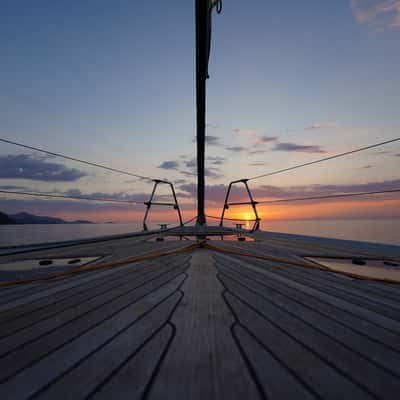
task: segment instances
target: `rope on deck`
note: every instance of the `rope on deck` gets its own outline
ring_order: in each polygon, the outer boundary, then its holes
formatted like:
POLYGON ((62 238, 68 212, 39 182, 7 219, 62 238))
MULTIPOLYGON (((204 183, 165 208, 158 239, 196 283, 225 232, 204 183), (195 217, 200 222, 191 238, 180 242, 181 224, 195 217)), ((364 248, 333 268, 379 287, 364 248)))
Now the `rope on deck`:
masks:
POLYGON ((249 257, 261 260, 283 264, 308 268, 338 273, 349 277, 361 280, 376 281, 388 283, 400 283, 400 271, 391 271, 395 276, 380 277, 354 272, 345 271, 310 262, 305 262, 298 260, 291 260, 279 257, 264 255, 260 255, 239 250, 224 248, 209 244, 206 240, 200 240, 190 245, 172 251, 160 252, 156 252, 139 256, 97 265, 78 267, 64 272, 31 278, 0 282, 0 287, 12 286, 22 284, 27 284, 42 281, 47 281, 59 278, 65 278, 76 274, 104 269, 114 268, 141 261, 149 260, 161 257, 183 253, 188 253, 200 248, 230 255, 249 257))
MULTIPOLYGON (((278 263, 315 269, 325 271, 333 272, 356 279, 362 280, 383 282, 386 283, 400 283, 400 271, 395 271, 391 270, 390 272, 396 276, 389 276, 381 277, 369 275, 367 270, 365 274, 357 272, 349 272, 315 263, 308 263, 300 261, 295 261, 277 257, 264 255, 259 255, 238 250, 222 248, 210 244, 206 242, 201 242, 200 247, 214 251, 227 254, 249 257, 278 263)), ((366 267, 371 270, 369 273, 376 272, 377 268, 372 268, 366 267)), ((384 269, 380 270, 381 273, 385 271, 384 269)))
POLYGON ((0 287, 4 287, 22 284, 27 284, 42 281, 46 281, 59 278, 63 278, 82 273, 94 271, 102 269, 108 269, 122 266, 133 263, 176 254, 189 252, 199 247, 198 243, 195 243, 176 250, 164 252, 156 252, 126 259, 113 261, 108 263, 74 268, 70 270, 58 273, 42 276, 32 278, 20 279, 9 281, 0 282, 0 287))

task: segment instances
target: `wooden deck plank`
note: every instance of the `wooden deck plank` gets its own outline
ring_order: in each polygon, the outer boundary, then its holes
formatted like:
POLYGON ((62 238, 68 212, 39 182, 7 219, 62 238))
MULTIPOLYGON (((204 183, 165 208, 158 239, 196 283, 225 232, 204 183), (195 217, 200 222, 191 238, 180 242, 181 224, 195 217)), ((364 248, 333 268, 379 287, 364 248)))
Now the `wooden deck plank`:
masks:
MULTIPOLYGON (((152 309, 145 315, 102 347, 71 369, 66 372, 58 379, 54 381, 36 397, 43 400, 47 399, 50 400, 60 398, 75 400, 85 399, 100 386, 118 369, 136 353, 139 352, 147 340, 159 329, 166 324, 171 313, 182 297, 181 293, 175 292, 156 307, 152 309)), ((159 358, 161 348, 152 358, 159 358)))
POLYGON ((130 319, 129 310, 135 310, 138 304, 142 304, 148 298, 156 297, 165 292, 169 293, 170 289, 176 287, 176 282, 181 280, 182 271, 175 271, 167 274, 161 278, 157 278, 130 293, 111 302, 101 308, 95 310, 89 314, 85 314, 65 325, 61 329, 57 329, 22 347, 0 359, 0 382, 7 380, 10 376, 14 375, 28 366, 47 356, 58 349, 62 349, 67 346, 71 342, 75 342, 81 336, 98 330, 110 320, 126 318, 128 322, 130 319))
POLYGON ((341 321, 348 321, 349 325, 356 321, 369 333, 375 333, 378 338, 383 337, 385 341, 393 344, 396 349, 400 349, 399 337, 400 333, 400 326, 396 321, 343 300, 341 298, 327 294, 304 284, 280 275, 277 271, 272 272, 268 269, 255 266, 248 262, 240 261, 224 255, 219 257, 228 261, 232 266, 235 265, 241 268, 245 267, 246 271, 257 275, 267 280, 271 284, 276 284, 282 288, 286 288, 291 291, 292 295, 299 295, 304 296, 305 301, 316 301, 316 304, 328 313, 333 313, 341 321), (353 321, 352 317, 359 318, 353 321))
MULTIPOLYGON (((120 399, 253 398, 275 399, 396 398, 400 388, 400 285, 363 281, 325 271, 260 260, 252 257, 233 256, 200 249, 190 254, 173 255, 150 261, 144 261, 110 270, 101 270, 54 281, 0 290, 0 359, 0 398, 120 399)), ((276 256, 291 260, 300 260, 313 249, 322 256, 329 254, 344 255, 385 254, 385 247, 301 238, 292 238, 257 234, 256 242, 215 242, 215 246, 254 254, 276 256)), ((39 258, 103 255, 112 260, 153 252, 183 248, 188 242, 146 242, 142 239, 127 239, 87 244, 4 257, 0 256, 0 261, 32 258, 33 253, 39 258)), ((400 250, 392 246, 386 254, 400 256, 400 250)))
POLYGON ((227 264, 221 259, 217 257, 218 265, 228 267, 234 273, 238 273, 242 276, 247 277, 257 283, 263 285, 266 289, 270 288, 276 292, 281 294, 299 304, 309 308, 333 320, 358 334, 363 335, 385 347, 400 352, 400 344, 399 335, 393 333, 373 323, 359 315, 350 312, 329 302, 326 302, 321 295, 313 295, 301 290, 301 286, 294 287, 290 285, 266 276, 262 273, 258 273, 244 266, 239 266, 231 262, 227 264))
POLYGON ((258 381, 262 387, 266 398, 271 400, 290 399, 300 399, 305 400, 318 398, 315 394, 276 358, 256 341, 253 337, 249 335, 245 329, 239 325, 234 325, 234 331, 240 344, 244 350, 255 373, 258 381))
MULTIPOLYGON (((378 396, 382 394, 387 396, 400 390, 400 380, 392 374, 390 366, 385 370, 358 353, 352 348, 344 345, 338 341, 332 335, 328 335, 319 327, 326 322, 321 319, 317 319, 314 326, 297 317, 294 313, 290 313, 270 301, 267 301, 259 295, 225 276, 221 278, 227 290, 267 321, 265 325, 269 328, 273 326, 277 333, 282 337, 282 341, 286 340, 285 334, 302 345, 309 351, 318 354, 319 358, 353 381, 378 396)), ((390 365, 395 361, 393 356, 390 365)))
POLYGON ((82 303, 103 294, 106 296, 112 293, 114 289, 123 291, 125 287, 129 288, 132 283, 136 280, 146 279, 146 276, 156 276, 161 273, 160 269, 167 269, 178 266, 179 264, 170 263, 166 263, 150 265, 139 270, 133 269, 122 276, 115 277, 115 280, 102 279, 101 281, 97 281, 95 286, 87 284, 74 289, 64 290, 61 297, 53 296, 47 296, 40 301, 26 306, 21 306, 16 310, 11 310, 7 313, 2 314, 0 317, 1 337, 4 337, 52 316, 56 316, 62 311, 72 307, 81 307, 82 303))
POLYGON ((247 327, 258 340, 267 349, 278 359, 295 375, 299 377, 321 397, 325 399, 334 399, 343 398, 344 394, 349 398, 374 398, 374 396, 351 380, 335 368, 328 364, 316 354, 312 352, 288 334, 278 328, 268 320, 261 316, 229 293, 226 293, 226 299, 236 314, 241 325, 247 327))
POLYGON ((219 267, 221 274, 221 279, 229 278, 233 280, 234 284, 239 284, 261 297, 261 298, 274 304, 291 315, 305 322, 320 332, 343 344, 349 349, 360 354, 364 357, 377 364, 400 377, 400 353, 369 338, 362 332, 357 332, 343 324, 339 323, 328 313, 317 312, 307 304, 293 299, 289 296, 284 295, 281 290, 279 291, 272 289, 267 285, 263 285, 253 279, 249 279, 246 275, 234 272, 230 269, 223 267, 219 267))
MULTIPOLYGON (((251 263, 244 261, 240 261, 239 265, 244 265, 251 270, 276 280, 312 295, 323 298, 325 302, 328 302, 343 309, 344 310, 363 317, 368 320, 386 329, 390 330, 397 335, 400 334, 400 323, 397 321, 378 312, 371 310, 348 299, 344 299, 336 295, 336 293, 330 293, 321 288, 306 281, 302 281, 282 271, 281 266, 275 266, 265 265, 261 269, 258 264, 251 265, 251 263)), ((228 259, 235 263, 235 260, 230 257, 228 259)), ((236 259, 236 265, 238 262, 236 259)))
POLYGON ((89 399, 104 400, 122 399, 131 400, 142 399, 153 375, 170 341, 173 337, 173 330, 170 325, 166 325, 162 330, 155 335, 149 342, 144 345, 143 349, 131 358, 100 387, 90 395, 89 399))
POLYGON ((255 399, 261 397, 246 367, 230 332, 230 327, 234 320, 221 295, 223 289, 216 277, 216 272, 210 252, 204 251, 196 251, 193 255, 188 278, 182 288, 184 297, 176 311, 172 317, 171 322, 176 328, 176 336, 156 377, 154 384, 150 389, 148 399, 243 399, 248 398, 255 399))
POLYGON ((128 280, 123 284, 115 288, 111 288, 106 292, 95 296, 80 303, 78 307, 73 306, 63 309, 47 318, 45 316, 39 321, 34 324, 15 332, 0 340, 0 356, 3 356, 13 350, 27 343, 32 342, 40 337, 53 331, 84 315, 91 313, 100 308, 118 299, 128 295, 142 286, 152 281, 157 283, 160 279, 165 279, 164 275, 172 271, 172 276, 176 270, 182 270, 182 266, 172 266, 169 268, 165 267, 161 273, 159 270, 149 272, 143 276, 135 276, 133 280, 128 280))
MULTIPOLYGON (((22 369, 15 375, 7 379, 0 387, 0 398, 17 400, 26 398, 43 389, 55 379, 64 373, 128 328, 139 318, 169 297, 175 292, 183 280, 183 275, 168 283, 166 283, 159 289, 151 292, 144 297, 120 310, 114 315, 101 323, 60 347, 45 357, 39 359, 32 365, 28 368, 22 369)), ((7 365, 2 365, 1 373, 5 367, 7 370, 7 365)))
MULTIPOLYGON (((85 284, 92 286, 97 284, 98 280, 105 279, 111 280, 115 277, 123 276, 125 273, 129 273, 132 269, 138 270, 138 271, 152 264, 157 264, 157 261, 144 261, 140 262, 102 270, 92 271, 89 275, 85 273, 73 275, 65 279, 54 280, 42 282, 37 285, 34 292, 27 295, 23 294, 13 301, 9 302, 4 302, 0 301, 0 313, 4 316, 7 311, 15 308, 36 302, 42 299, 46 299, 52 293, 51 299, 59 298, 57 296, 62 296, 65 290, 85 284)), ((172 258, 175 256, 168 256, 172 258)))

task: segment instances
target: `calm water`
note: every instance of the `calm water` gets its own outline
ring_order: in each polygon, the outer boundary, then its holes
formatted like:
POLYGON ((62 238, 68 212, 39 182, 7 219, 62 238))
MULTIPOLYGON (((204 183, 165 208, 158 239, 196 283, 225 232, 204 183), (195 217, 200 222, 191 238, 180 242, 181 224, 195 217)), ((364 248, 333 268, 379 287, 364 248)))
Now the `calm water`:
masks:
MULTIPOLYGON (((308 221, 264 221, 262 229, 271 231, 300 234, 335 238, 366 241, 400 245, 400 219, 393 219, 391 220, 330 220, 308 221)), ((0 246, 6 246, 36 243, 77 239, 99 236, 132 232, 140 230, 142 226, 138 223, 132 223, 128 224, 82 224, 60 225, 20 225, 0 226, 0 246)))

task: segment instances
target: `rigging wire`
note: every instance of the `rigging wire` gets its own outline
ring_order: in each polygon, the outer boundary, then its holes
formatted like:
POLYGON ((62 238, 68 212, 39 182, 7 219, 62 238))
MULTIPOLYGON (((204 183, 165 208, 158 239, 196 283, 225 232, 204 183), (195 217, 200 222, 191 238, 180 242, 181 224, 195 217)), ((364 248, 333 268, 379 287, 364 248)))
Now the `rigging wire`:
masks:
POLYGON ((12 194, 26 196, 38 197, 57 198, 63 199, 82 200, 88 201, 105 202, 121 203, 130 204, 145 204, 142 202, 131 200, 106 199, 96 198, 92 198, 80 196, 76 196, 60 195, 45 193, 32 192, 16 191, 4 190, 0 190, 0 193, 7 194, 12 194))
POLYGON ((88 161, 80 159, 70 156, 63 154, 50 151, 40 148, 9 140, 4 138, 0 138, 0 142, 10 144, 24 148, 40 152, 46 154, 54 156, 81 163, 87 165, 96 167, 111 171, 145 180, 150 180, 151 182, 154 178, 118 169, 101 164, 88 161))
POLYGON ((374 148, 391 143, 395 142, 400 140, 400 137, 382 142, 367 146, 355 149, 342 153, 320 159, 305 163, 286 168, 259 175, 252 177, 247 179, 248 181, 258 179, 264 177, 275 175, 281 173, 286 172, 307 166, 334 159, 345 156, 349 155, 374 148))
POLYGON ((302 198, 282 199, 274 200, 260 201, 256 204, 267 204, 278 203, 289 202, 304 201, 311 200, 328 199, 337 198, 352 197, 368 195, 382 194, 389 193, 393 193, 400 192, 400 188, 396 189, 384 190, 379 191, 361 192, 349 193, 341 194, 337 194, 318 196, 306 197, 302 198))
MULTIPOLYGON (((352 197, 368 195, 383 194, 393 193, 400 192, 400 188, 398 189, 392 189, 379 191, 361 192, 341 194, 334 194, 330 195, 316 196, 300 198, 294 198, 273 200, 261 201, 256 202, 256 204, 271 204, 276 203, 291 202, 313 200, 330 199, 337 198, 352 197)), ((233 221, 237 221, 254 222, 258 220, 254 219, 230 218, 224 218, 224 220, 233 221)), ((221 217, 206 215, 207 218, 219 220, 221 219, 221 217)))
MULTIPOLYGON (((250 219, 232 218, 225 218, 224 216, 224 220, 233 221, 253 222, 258 221, 255 219, 250 219)), ((207 218, 220 220, 221 218, 221 217, 206 215, 207 218)))

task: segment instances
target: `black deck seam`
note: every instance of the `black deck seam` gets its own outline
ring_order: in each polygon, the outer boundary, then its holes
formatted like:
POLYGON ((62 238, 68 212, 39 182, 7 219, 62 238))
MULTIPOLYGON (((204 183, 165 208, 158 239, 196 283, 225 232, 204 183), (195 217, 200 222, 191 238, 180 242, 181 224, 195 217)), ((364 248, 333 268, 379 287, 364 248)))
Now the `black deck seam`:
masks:
POLYGON ((93 325, 92 325, 78 334, 59 345, 47 352, 41 355, 37 359, 33 360, 26 365, 20 368, 15 372, 7 376, 0 380, 0 384, 5 382, 11 378, 17 375, 22 371, 28 368, 37 363, 46 357, 50 354, 53 353, 83 335, 99 326, 106 321, 113 317, 117 314, 141 300, 146 297, 150 294, 158 290, 178 277, 182 274, 184 270, 176 274, 166 281, 162 283, 148 292, 109 315, 105 318, 93 325))
MULTIPOLYGON (((368 319, 364 317, 361 317, 357 314, 355 314, 348 310, 337 306, 327 301, 313 295, 308 294, 301 290, 302 293, 314 298, 340 310, 345 312, 358 318, 366 321, 380 328, 388 331, 397 336, 399 335, 399 332, 393 330, 385 326, 380 325, 375 322, 368 319)), ((275 274, 286 279, 293 281, 307 287, 308 286, 315 290, 327 295, 335 297, 334 295, 323 290, 317 287, 311 285, 307 285, 307 283, 303 282, 298 282, 297 280, 279 273, 275 270, 266 270, 271 274, 275 274)), ((340 298, 340 300, 347 302, 351 305, 353 304, 370 312, 377 315, 381 315, 378 311, 371 310, 363 306, 356 303, 353 303, 345 299, 340 298)), ((260 272, 250 271, 253 273, 263 277, 263 274, 258 273, 260 272)), ((399 322, 385 315, 384 317, 392 320, 396 322, 399 322)), ((291 287, 294 290, 300 290, 295 288, 291 287)), ((239 267, 242 265, 236 263, 239 267)))
POLYGON ((222 299, 231 313, 235 321, 230 325, 230 332, 233 340, 245 364, 249 374, 253 380, 262 399, 268 399, 268 396, 264 389, 262 385, 255 369, 251 363, 248 356, 245 351, 238 338, 233 328, 238 325, 239 321, 236 314, 233 309, 227 301, 225 296, 226 290, 218 276, 217 274, 216 276, 224 289, 221 294, 222 299))
MULTIPOLYGON (((48 281, 41 281, 39 282, 33 282, 30 284, 26 284, 28 285, 27 289, 20 285, 12 287, 9 287, 15 295, 20 294, 26 294, 27 291, 37 289, 39 289, 34 292, 38 293, 43 290, 48 289, 41 284, 48 284, 52 282, 48 281)), ((77 256, 69 257, 71 256, 59 257, 45 257, 37 258, 37 261, 45 259, 74 258, 81 258, 92 257, 97 259, 85 263, 80 265, 79 268, 86 266, 92 263, 95 265, 99 263, 110 255, 96 256, 98 257, 85 255, 83 256, 77 256)), ((7 287, 2 287, 4 288, 0 288, 0 301, 1 305, 6 304, 11 301, 3 302, 3 298, 7 296, 7 293, 1 293, 1 289, 7 289, 7 287)), ((68 268, 75 268, 71 264, 69 267, 65 266, 62 272, 68 271, 68 268)), ((20 259, 22 260, 9 261, 12 262, 27 261, 30 259, 20 259)), ((52 267, 50 268, 46 268, 47 273, 52 271, 52 267)), ((19 300, 17 299, 25 296, 21 296, 10 301, 19 300)), ((7 270, 7 272, 12 271, 13 270, 7 270)))
POLYGON ((185 276, 183 280, 173 294, 178 293, 181 295, 173 307, 168 316, 163 324, 159 327, 131 354, 104 380, 91 391, 85 399, 86 400, 90 398, 96 394, 103 387, 129 362, 161 331, 167 326, 171 327, 172 331, 166 345, 161 354, 154 370, 150 377, 149 381, 146 385, 144 390, 143 397, 147 388, 154 379, 154 376, 166 354, 172 342, 176 335, 176 327, 170 321, 172 316, 179 305, 184 295, 181 288, 189 276, 184 271, 183 275, 185 276))
MULTIPOLYGON (((383 302, 378 298, 368 299, 368 293, 363 293, 360 289, 351 287, 355 291, 352 293, 346 288, 343 282, 333 283, 327 283, 326 284, 327 280, 322 280, 322 278, 315 279, 312 275, 307 276, 303 275, 300 271, 293 271, 293 270, 287 273, 292 274, 303 280, 307 280, 315 284, 321 283, 321 286, 328 290, 335 290, 339 291, 345 295, 357 298, 360 301, 372 302, 376 303, 385 308, 389 308, 396 312, 400 311, 399 307, 394 306, 383 302)), ((374 296, 379 296, 378 294, 374 296)))
MULTIPOLYGON (((57 279, 46 281, 35 282, 35 287, 26 288, 33 291, 28 295, 35 295, 50 289, 56 288, 67 283, 77 283, 71 288, 67 288, 59 291, 57 294, 62 293, 67 290, 70 290, 74 288, 78 288, 88 283, 89 282, 79 282, 87 277, 87 274, 83 272, 74 276, 64 277, 61 279, 57 279), (38 290, 31 290, 36 289, 38 290)), ((102 273, 107 270, 90 271, 92 278, 90 283, 98 281, 107 277, 114 279, 118 279, 118 276, 123 276, 130 273, 129 264, 115 268, 115 271, 103 276, 102 273)), ((135 268, 139 270, 154 264, 154 260, 144 260, 137 262, 135 268)), ((2 302, 0 297, 0 306, 3 306, 13 302, 17 301, 27 296, 25 292, 19 297, 2 302)), ((171 255, 171 257, 167 256, 168 260, 172 262, 175 259, 180 257, 182 255, 171 255)), ((19 307, 23 307, 23 305, 18 305, 7 310, 6 311, 12 310, 19 307)), ((40 299, 33 301, 36 302, 42 300, 40 299)), ((97 265, 97 262, 92 265, 97 265)))
POLYGON ((145 387, 142 395, 142 399, 147 399, 153 387, 157 377, 158 376, 164 361, 174 340, 176 336, 177 329, 175 324, 171 320, 171 319, 177 308, 180 304, 185 295, 184 291, 181 289, 184 283, 188 277, 187 273, 185 279, 179 287, 178 291, 181 295, 179 301, 174 308, 168 317, 167 324, 171 327, 172 331, 171 337, 163 351, 156 365, 156 366, 151 375, 150 378, 145 387))
MULTIPOLYGON (((50 314, 46 314, 45 316, 34 321, 27 325, 17 328, 13 331, 8 333, 0 338, 0 340, 6 339, 6 338, 15 334, 16 333, 29 328, 35 325, 53 317, 53 316, 72 308, 76 307, 76 305, 82 304, 82 301, 77 301, 79 302, 67 306, 60 310, 55 311, 50 314)), ((110 290, 115 290, 124 285, 139 278, 145 278, 150 275, 158 272, 157 270, 153 271, 144 271, 143 274, 137 275, 128 280, 114 286, 108 287, 108 289, 103 291, 88 298, 84 300, 84 302, 92 300, 110 290)), ((23 316, 29 315, 30 313, 39 311, 47 306, 44 306, 37 309, 28 312, 17 318, 6 321, 8 323, 12 323, 18 319, 23 318, 23 316)), ((126 292, 122 293, 109 301, 113 300, 125 294, 130 292, 136 288, 142 286, 143 284, 139 285, 127 290, 126 292)), ((175 266, 173 265, 167 265, 170 271, 182 267, 179 265, 175 266)), ((59 302, 54 303, 50 303, 51 305, 58 304, 59 302)), ((63 301, 64 301, 69 298, 64 298, 63 301)), ((160 276, 164 274, 164 273, 157 275, 160 276)), ((105 282, 106 285, 109 282, 105 282)), ((144 282, 148 282, 148 280, 144 282)))
MULTIPOLYGON (((231 325, 233 329, 235 325, 240 326, 266 351, 270 354, 272 358, 285 368, 289 374, 293 376, 295 380, 299 382, 299 384, 303 386, 313 395, 319 399, 323 399, 313 389, 312 387, 308 385, 305 381, 292 370, 278 357, 268 348, 262 343, 241 323, 239 318, 235 310, 226 297, 226 293, 231 293, 226 287, 224 282, 220 279, 219 272, 215 275, 225 290, 221 294, 225 303, 232 314, 234 318, 235 322, 231 325)), ((252 368, 248 370, 253 377, 252 370, 255 378, 256 376, 255 382, 263 397, 267 399, 267 394, 266 394, 254 367, 253 367, 249 358, 239 340, 232 329, 232 336, 234 333, 234 340, 236 344, 239 348, 239 352, 241 353, 248 368, 247 362, 252 368)))
POLYGON ((322 335, 327 337, 334 342, 343 347, 349 351, 356 354, 363 359, 396 378, 400 378, 400 376, 391 370, 365 355, 357 350, 353 349, 348 345, 340 341, 333 336, 330 335, 320 329, 316 326, 312 324, 295 314, 287 310, 272 300, 262 295, 236 279, 222 272, 221 271, 221 275, 225 276, 235 282, 239 285, 245 288, 256 296, 271 304, 272 304, 283 312, 300 321, 306 325, 310 328, 318 332, 322 335))
MULTIPOLYGON (((264 264, 259 260, 255 260, 255 264, 266 269, 278 267, 282 272, 295 275, 303 279, 310 279, 316 283, 320 283, 316 280, 322 279, 326 282, 325 286, 328 287, 335 288, 331 285, 338 285, 337 289, 350 295, 358 297, 367 301, 371 301, 367 296, 373 292, 365 289, 365 291, 355 283, 356 279, 347 277, 347 276, 332 270, 320 271, 322 270, 307 270, 303 267, 290 266, 290 270, 283 270, 284 266, 280 263, 273 263, 267 260, 266 259, 264 264), (349 293, 349 291, 345 290, 346 286, 351 286, 354 291, 353 293, 349 293), (349 278, 344 283, 343 278, 349 278)), ((384 303, 385 299, 389 301, 394 301, 398 300, 389 298, 377 293, 372 294, 378 298, 373 299, 385 308, 389 307, 396 312, 399 312, 399 309, 392 305, 384 303)), ((302 257, 298 257, 298 259, 303 261, 302 257)))
POLYGON ((323 290, 317 289, 323 292, 332 295, 335 291, 341 294, 341 299, 357 305, 367 310, 383 315, 387 318, 394 320, 392 321, 400 322, 400 310, 393 307, 393 306, 376 301, 357 295, 356 293, 352 294, 342 288, 329 286, 321 282, 317 282, 316 280, 302 277, 295 277, 296 280, 306 283, 311 287, 315 288, 319 287, 323 290), (386 312, 386 309, 391 309, 393 313, 397 313, 399 317, 394 317, 390 312, 386 312), (374 307, 374 304, 377 304, 377 307, 374 307))
MULTIPOLYGON (((127 273, 109 280, 103 279, 102 283, 96 284, 95 286, 83 287, 80 285, 77 287, 67 288, 59 292, 55 293, 55 295, 62 294, 63 296, 52 302, 51 301, 52 294, 51 293, 41 298, 36 300, 31 303, 20 305, 3 312, 4 314, 8 314, 5 320, 0 320, 0 325, 4 325, 17 320, 18 319, 23 318, 33 312, 36 312, 48 307, 52 307, 69 299, 71 295, 80 295, 85 293, 90 290, 96 290, 102 286, 107 285, 116 281, 120 281, 129 276, 131 281, 135 277, 142 277, 149 273, 154 272, 159 268, 163 266, 169 267, 177 264, 178 260, 174 262, 167 262, 161 265, 153 264, 145 265, 139 270, 132 270, 127 272, 127 273), (49 299, 50 297, 50 302, 38 306, 37 308, 29 309, 24 312, 24 308, 31 305, 39 302, 43 302, 49 299), (12 314, 17 308, 21 308, 21 313, 12 318, 12 314)), ((115 288, 122 285, 117 284, 114 286, 110 286, 110 288, 115 288)), ((90 281, 86 283, 92 282, 90 281)))
MULTIPOLYGON (((266 282, 256 279, 238 271, 233 267, 225 265, 222 265, 222 269, 223 268, 231 269, 235 273, 255 282, 258 284, 278 293, 294 302, 298 303, 316 313, 328 318, 342 326, 350 330, 356 334, 366 338, 380 345, 385 347, 394 352, 400 353, 399 350, 373 337, 366 335, 364 331, 359 330, 355 330, 350 324, 348 325, 344 323, 339 319, 317 309, 309 305, 303 301, 293 297, 290 295, 278 289, 271 286, 266 282)), ((321 300, 316 297, 307 294, 302 292, 301 295, 304 296, 309 296, 316 300, 322 303, 327 304, 321 300)), ((369 322, 371 322, 364 319, 358 317, 356 318, 369 322)))
MULTIPOLYGON (((29 294, 31 295, 35 295, 47 290, 55 288, 69 282, 78 283, 72 287, 63 289, 55 293, 58 295, 70 290, 79 289, 84 292, 85 288, 82 287, 88 283, 95 283, 95 285, 90 287, 90 289, 95 288, 102 285, 103 283, 96 284, 96 281, 104 280, 109 277, 112 279, 107 279, 108 282, 121 278, 132 273, 131 266, 132 265, 128 264, 124 266, 117 267, 115 271, 102 277, 97 275, 103 271, 90 271, 93 278, 88 282, 78 282, 88 276, 86 273, 78 274, 78 277, 73 277, 65 278, 61 281, 42 281, 47 283, 47 286, 42 286, 40 290, 29 294), (72 279, 67 282, 66 279, 72 279)), ((154 261, 145 260, 139 262, 135 269, 135 273, 138 269, 140 271, 146 268, 157 265, 154 261)), ((0 304, 2 306, 20 300, 26 296, 22 296, 20 297, 0 304)), ((17 305, 6 310, 4 312, 9 312, 18 308, 22 308, 26 305, 22 304, 23 305, 17 305)), ((40 298, 28 304, 33 304, 42 300, 44 298, 40 298)), ((176 257, 171 257, 172 259, 166 260, 172 263, 176 257)), ((3 324, 2 320, 0 324, 3 324)))
POLYGON ((400 285, 397 289, 390 286, 386 283, 378 282, 374 282, 368 281, 370 282, 363 282, 364 285, 375 290, 379 290, 379 291, 384 293, 386 297, 387 296, 392 296, 391 298, 396 301, 400 301, 400 285))
MULTIPOLYGON (((95 288, 104 284, 105 277, 111 277, 106 281, 110 282, 116 280, 132 273, 132 271, 127 268, 129 264, 123 269, 117 269, 113 272, 104 276, 98 276, 93 270, 93 275, 91 280, 89 281, 90 284, 94 283, 94 285, 89 287, 90 289, 95 288), (102 283, 97 284, 95 283, 102 280, 102 283)), ((84 291, 83 286, 89 282, 84 282, 79 283, 79 281, 88 276, 82 273, 77 281, 72 277, 71 283, 78 283, 71 287, 60 290, 55 294, 60 295, 68 291, 76 289, 79 291, 84 291)), ((69 283, 65 280, 62 280, 62 282, 56 282, 55 286, 54 284, 55 281, 43 281, 48 285, 40 287, 42 289, 30 294, 33 295, 61 286, 66 283, 69 283)), ((141 265, 137 266, 137 270, 141 271, 142 269, 157 264, 147 263, 144 261, 141 265)), ((24 303, 21 305, 17 305, 8 309, 4 312, 9 312, 16 309, 25 307, 24 303)), ((1 306, 17 301, 25 297, 26 296, 21 296, 20 298, 14 299, 1 304, 1 306)), ((40 298, 28 304, 33 304, 40 301, 44 298, 40 298)), ((0 324, 4 323, 2 320, 0 324)))
MULTIPOLYGON (((96 306, 85 312, 78 315, 56 327, 47 331, 39 336, 33 338, 25 342, 21 343, 15 347, 4 353, 0 354, 0 359, 34 342, 39 339, 56 331, 80 318, 81 318, 90 313, 93 312, 102 307, 106 304, 130 293, 158 278, 166 274, 174 271, 184 266, 177 266, 165 271, 152 278, 148 279, 139 285, 132 288, 96 306)), ((3 338, 4 339, 12 335, 23 330, 28 329, 35 325, 44 321, 51 318, 54 315, 50 316, 38 321, 27 327, 24 327, 8 335, 3 338)), ((69 307, 56 313, 57 314, 64 312, 73 307, 74 306, 69 307)), ((105 292, 103 292, 88 300, 92 300, 93 298, 101 296, 105 292)))
MULTIPOLYGON (((73 364, 59 375, 57 376, 48 383, 29 396, 27 400, 33 399, 45 391, 49 387, 58 381, 64 376, 81 364, 95 353, 100 350, 115 339, 118 336, 131 327, 136 323, 152 312, 168 299, 180 291, 178 288, 176 289, 146 311, 122 329, 120 330, 90 352, 85 356, 73 364)), ((178 287, 185 281, 187 275, 184 272, 178 275, 183 275, 185 276, 183 280, 178 287)))
POLYGON ((248 302, 244 300, 233 292, 227 288, 227 292, 229 293, 239 301, 250 309, 255 313, 261 318, 267 321, 276 328, 283 333, 289 337, 312 354, 321 361, 330 367, 337 372, 337 373, 357 386, 361 389, 370 394, 374 398, 378 399, 377 395, 373 393, 370 389, 366 387, 361 383, 357 381, 350 375, 341 370, 334 364, 331 361, 327 360, 323 357, 316 351, 301 341, 291 334, 285 329, 281 327, 268 318, 248 302))
MULTIPOLYGON (((287 239, 283 238, 283 239, 268 237, 269 241, 281 242, 275 246, 286 247, 286 248, 290 247, 291 249, 296 248, 304 251, 304 246, 309 247, 316 247, 312 245, 317 245, 319 251, 330 251, 343 254, 343 253, 347 253, 349 257, 354 256, 356 254, 361 255, 364 257, 377 258, 381 258, 376 253, 364 252, 358 248, 354 249, 343 248, 339 248, 324 244, 316 244, 316 242, 313 243, 309 241, 301 241, 298 239, 294 239, 297 241, 293 243, 293 239, 287 239)), ((322 238, 316 238, 319 239, 324 239, 322 238)))

